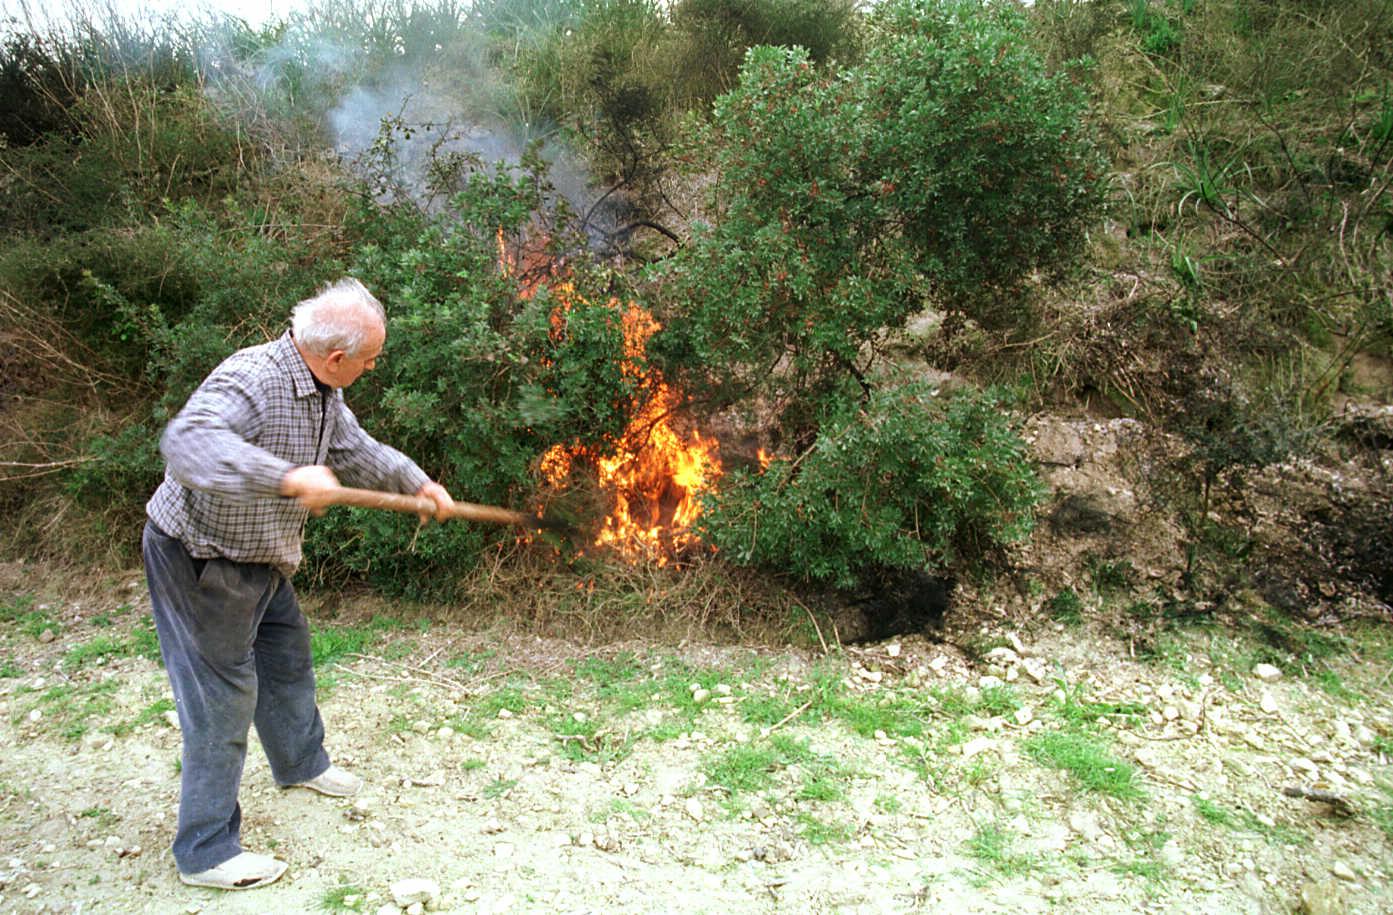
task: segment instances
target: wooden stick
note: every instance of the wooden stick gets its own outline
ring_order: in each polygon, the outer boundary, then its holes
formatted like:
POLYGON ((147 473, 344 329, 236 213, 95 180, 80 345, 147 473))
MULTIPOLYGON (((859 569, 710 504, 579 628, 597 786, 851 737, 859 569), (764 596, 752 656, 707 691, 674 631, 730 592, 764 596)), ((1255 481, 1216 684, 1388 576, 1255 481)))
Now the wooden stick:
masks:
MULTIPOLYGON (((417 515, 435 516, 437 510, 436 503, 428 498, 411 495, 341 487, 334 494, 331 504, 364 508, 383 509, 417 515)), ((534 515, 502 508, 465 502, 455 502, 447 517, 464 520, 516 525, 532 528, 540 527, 540 519, 534 515)))

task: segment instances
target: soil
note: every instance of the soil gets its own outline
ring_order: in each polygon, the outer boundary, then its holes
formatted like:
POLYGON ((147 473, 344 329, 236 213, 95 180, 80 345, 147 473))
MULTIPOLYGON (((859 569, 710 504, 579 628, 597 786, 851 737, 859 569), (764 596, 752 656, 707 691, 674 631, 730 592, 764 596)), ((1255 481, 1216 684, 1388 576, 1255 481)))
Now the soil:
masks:
MULTIPOLYGON (((1265 681, 1255 645, 1226 628, 1173 631, 1160 656, 1138 661, 1111 632, 1057 623, 972 620, 973 652, 915 635, 837 650, 632 642, 598 645, 547 639, 499 623, 486 631, 384 605, 409 623, 320 668, 321 704, 334 760, 367 779, 360 798, 339 800, 275 787, 253 738, 241 793, 244 847, 284 857, 290 870, 276 885, 240 894, 182 886, 168 852, 177 805, 180 735, 161 712, 169 690, 158 662, 133 651, 94 652, 90 645, 136 645, 149 606, 135 569, 80 587, 53 570, 9 563, 0 577, 0 604, 42 611, 62 628, 51 638, 34 625, 5 624, 0 692, 0 912, 312 912, 333 905, 374 913, 391 903, 393 882, 426 877, 440 886, 433 909, 455 912, 1286 912, 1384 912, 1393 910, 1392 650, 1384 628, 1350 633, 1351 650, 1330 661, 1323 680, 1291 668, 1265 681), (1090 788, 1042 758, 1039 739, 1073 726, 1134 772, 1135 797, 1090 788), (720 764, 776 745, 780 750, 734 787, 720 764), (1281 791, 1287 787, 1321 789, 1349 802, 1355 815, 1281 791), (898 718, 874 716, 922 700, 922 734, 898 718), (773 699, 790 712, 758 714, 773 699)), ((323 633, 351 624, 310 609, 312 624, 323 633)))

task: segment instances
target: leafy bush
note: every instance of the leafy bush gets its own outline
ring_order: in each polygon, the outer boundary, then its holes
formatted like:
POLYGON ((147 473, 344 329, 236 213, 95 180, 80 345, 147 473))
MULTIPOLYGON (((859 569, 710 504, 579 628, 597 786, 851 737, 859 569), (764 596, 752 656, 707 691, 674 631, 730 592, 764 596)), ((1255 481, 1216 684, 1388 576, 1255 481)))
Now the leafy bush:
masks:
POLYGON ((1075 259, 1083 233, 1100 210, 1103 166, 1084 120, 1084 100, 1069 80, 1048 74, 1024 40, 1022 20, 1008 4, 893 0, 875 9, 865 62, 842 70, 815 67, 804 51, 761 48, 750 51, 738 88, 718 100, 712 127, 700 135, 691 155, 707 150, 714 173, 712 225, 698 227, 689 245, 654 272, 656 288, 671 316, 662 352, 675 362, 702 367, 698 381, 729 402, 758 392, 805 408, 853 378, 863 383, 884 328, 895 328, 931 302, 994 323, 1017 319, 1030 273, 1060 269, 1075 259))
POLYGON ((967 392, 941 397, 920 383, 875 393, 864 409, 848 405, 827 418, 811 448, 795 460, 775 460, 763 473, 737 472, 727 477, 700 520, 704 534, 729 562, 758 566, 809 581, 851 588, 868 573, 883 568, 942 570, 970 568, 1000 549, 1029 535, 1043 490, 1025 455, 1025 445, 1012 430, 993 395, 967 392))
MULTIPOLYGON (((598 444, 622 432, 637 394, 633 378, 623 370, 625 354, 621 306, 607 288, 616 279, 572 256, 564 276, 551 273, 552 257, 575 249, 562 211, 554 210, 542 165, 534 160, 528 169, 472 168, 449 206, 430 215, 404 204, 385 211, 374 207, 364 214, 374 227, 358 252, 356 274, 381 298, 388 312, 388 342, 379 366, 353 387, 351 404, 369 432, 405 452, 461 499, 526 506, 536 484, 536 465, 542 454, 558 441, 598 444), (500 264, 500 238, 508 257, 500 264)), ((396 591, 449 590, 499 532, 465 525, 434 527, 418 533, 409 520, 341 513, 312 528, 307 553, 319 575, 372 572, 375 583, 396 591)))

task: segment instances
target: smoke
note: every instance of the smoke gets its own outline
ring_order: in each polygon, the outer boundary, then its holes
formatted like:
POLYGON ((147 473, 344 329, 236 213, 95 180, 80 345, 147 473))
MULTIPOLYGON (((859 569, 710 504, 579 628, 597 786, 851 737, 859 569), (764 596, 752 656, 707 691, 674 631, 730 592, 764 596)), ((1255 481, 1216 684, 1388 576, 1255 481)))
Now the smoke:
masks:
MULTIPOLYGON (((268 104, 290 104, 297 113, 315 116, 332 144, 333 152, 346 163, 375 171, 390 168, 390 186, 424 204, 431 194, 431 163, 445 156, 458 155, 477 159, 488 167, 515 167, 532 148, 549 164, 548 180, 575 212, 585 214, 598 197, 587 170, 575 154, 558 140, 555 125, 528 119, 519 109, 517 88, 508 84, 486 63, 486 41, 478 28, 467 20, 409 31, 410 18, 394 25, 366 22, 359 27, 373 38, 371 45, 340 23, 323 22, 310 15, 292 15, 279 41, 263 48, 237 68, 268 104), (384 140, 390 140, 390 157, 384 155, 384 140)), ((210 91, 219 92, 217 80, 210 82, 210 91)))

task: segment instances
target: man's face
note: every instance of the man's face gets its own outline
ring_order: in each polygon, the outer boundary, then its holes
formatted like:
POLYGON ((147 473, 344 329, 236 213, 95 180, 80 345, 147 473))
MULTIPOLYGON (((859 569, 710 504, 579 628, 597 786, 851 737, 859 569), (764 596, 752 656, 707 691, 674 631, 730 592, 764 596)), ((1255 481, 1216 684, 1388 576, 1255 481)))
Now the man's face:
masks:
POLYGON ((330 362, 333 368, 334 377, 330 382, 337 387, 346 388, 359 378, 364 373, 373 369, 385 343, 385 328, 379 323, 373 322, 369 328, 363 345, 357 357, 346 353, 331 355, 330 362), (336 355, 341 357, 336 360, 336 355))

